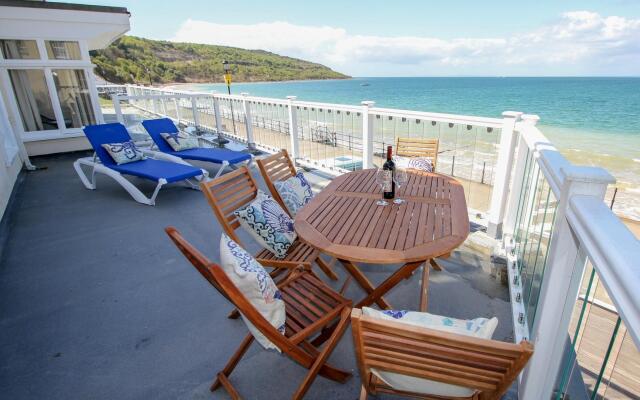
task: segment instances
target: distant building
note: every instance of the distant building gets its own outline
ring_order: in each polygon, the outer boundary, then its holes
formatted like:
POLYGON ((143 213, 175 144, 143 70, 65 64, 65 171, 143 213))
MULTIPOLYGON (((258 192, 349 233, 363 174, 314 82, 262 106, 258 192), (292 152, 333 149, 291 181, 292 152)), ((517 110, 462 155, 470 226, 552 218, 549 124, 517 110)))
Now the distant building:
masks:
POLYGON ((129 14, 127 8, 37 1, 13 0, 0 0, 0 218, 3 213, 16 178, 24 163, 28 163, 28 156, 89 148, 81 129, 85 125, 103 122, 89 51, 106 47, 130 29, 129 14))

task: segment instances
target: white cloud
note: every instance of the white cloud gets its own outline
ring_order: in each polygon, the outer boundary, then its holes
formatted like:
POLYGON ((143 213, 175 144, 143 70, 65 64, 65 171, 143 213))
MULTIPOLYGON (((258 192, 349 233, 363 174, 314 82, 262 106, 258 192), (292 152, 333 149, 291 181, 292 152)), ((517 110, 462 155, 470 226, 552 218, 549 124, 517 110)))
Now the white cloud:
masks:
POLYGON ((640 75, 640 19, 631 19, 615 16, 606 17, 590 11, 572 11, 563 14, 556 22, 532 31, 507 37, 442 39, 433 37, 353 35, 342 28, 327 26, 302 26, 280 21, 247 25, 230 25, 190 19, 184 22, 171 40, 176 41, 217 44, 252 49, 262 49, 285 55, 322 63, 340 71, 355 75, 516 75, 590 74, 640 75))

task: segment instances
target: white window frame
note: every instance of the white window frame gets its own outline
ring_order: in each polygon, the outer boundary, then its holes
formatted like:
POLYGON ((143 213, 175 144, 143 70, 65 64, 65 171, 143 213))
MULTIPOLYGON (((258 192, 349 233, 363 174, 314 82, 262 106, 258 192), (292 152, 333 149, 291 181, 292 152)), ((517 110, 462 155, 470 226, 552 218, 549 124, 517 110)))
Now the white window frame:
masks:
POLYGON ((2 36, 0 39, 15 40, 35 40, 39 51, 40 59, 4 59, 0 52, 0 86, 4 87, 9 104, 7 104, 8 111, 12 113, 16 122, 15 129, 19 132, 23 142, 69 138, 83 136, 82 128, 66 128, 58 95, 54 82, 52 71, 56 69, 83 70, 88 87, 96 121, 96 123, 100 123, 104 120, 101 111, 93 72, 95 65, 91 63, 87 41, 78 39, 58 37, 36 38, 30 37, 2 36), (35 69, 43 71, 47 85, 50 99, 59 129, 36 131, 24 131, 22 120, 14 95, 8 71, 13 69, 35 69), (49 59, 46 51, 45 40, 62 41, 75 41, 80 45, 81 60, 61 60, 49 59))

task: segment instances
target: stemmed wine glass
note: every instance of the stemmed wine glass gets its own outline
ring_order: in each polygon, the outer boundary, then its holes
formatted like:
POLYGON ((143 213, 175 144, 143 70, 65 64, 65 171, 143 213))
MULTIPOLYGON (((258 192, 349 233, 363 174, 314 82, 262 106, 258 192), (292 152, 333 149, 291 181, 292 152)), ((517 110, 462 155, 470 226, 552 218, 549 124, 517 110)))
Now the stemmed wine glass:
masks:
MULTIPOLYGON (((384 196, 385 186, 389 184, 390 180, 389 174, 391 174, 391 171, 385 170, 382 168, 378 168, 376 172, 376 183, 380 186, 384 196)), ((388 206, 388 201, 381 199, 376 202, 377 205, 382 206, 388 206)))
MULTIPOLYGON (((399 189, 407 182, 408 178, 406 171, 406 170, 398 168, 397 167, 393 176, 393 179, 395 183, 397 192, 399 192, 399 189)), ((405 202, 405 200, 400 198, 401 197, 397 197, 394 201, 395 204, 401 204, 405 202)))

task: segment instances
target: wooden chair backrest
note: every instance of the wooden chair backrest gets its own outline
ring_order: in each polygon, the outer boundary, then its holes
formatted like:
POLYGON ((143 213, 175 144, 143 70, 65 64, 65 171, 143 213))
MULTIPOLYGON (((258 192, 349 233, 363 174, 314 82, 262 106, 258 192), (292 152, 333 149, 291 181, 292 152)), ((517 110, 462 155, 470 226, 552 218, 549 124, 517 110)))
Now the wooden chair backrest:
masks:
POLYGON ((422 138, 406 138, 398 137, 396 141, 396 147, 395 151, 396 155, 406 157, 427 157, 431 159, 435 171, 436 166, 439 142, 438 139, 422 138))
POLYGON ((241 226, 234 212, 256 199, 258 187, 256 182, 246 166, 241 166, 236 170, 225 174, 213 180, 199 183, 202 190, 225 233, 240 245, 240 241, 235 232, 241 226))
POLYGON ((353 309, 351 320, 357 359, 363 380, 370 381, 370 368, 471 388, 482 392, 481 399, 499 399, 526 364, 533 352, 533 346, 527 341, 515 344, 448 333, 375 318, 363 315, 361 310, 353 309))
POLYGON ((174 243, 183 254, 209 283, 215 288, 236 307, 241 314, 246 318, 272 342, 284 351, 292 345, 288 339, 269 323, 249 301, 231 280, 220 266, 212 262, 192 245, 173 227, 167 227, 165 231, 174 243))
POLYGON ((257 159, 256 161, 267 186, 273 198, 279 203, 281 207, 289 213, 289 212, 283 200, 274 185, 275 182, 285 180, 296 175, 296 169, 286 149, 282 149, 281 151, 268 157, 261 159, 257 159))

